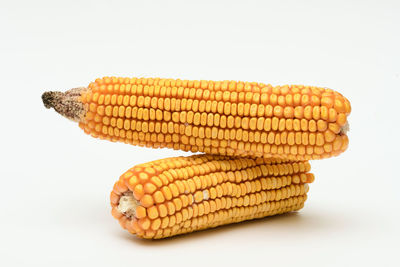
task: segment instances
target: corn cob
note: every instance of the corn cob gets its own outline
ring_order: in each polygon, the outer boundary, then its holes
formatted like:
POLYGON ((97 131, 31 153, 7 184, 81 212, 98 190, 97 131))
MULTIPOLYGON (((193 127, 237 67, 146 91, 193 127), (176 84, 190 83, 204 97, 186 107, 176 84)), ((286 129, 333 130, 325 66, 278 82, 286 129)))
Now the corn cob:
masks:
POLYGON ((67 118, 79 122, 79 126, 87 133, 97 138, 156 148, 164 147, 188 151, 232 156, 251 157, 277 157, 295 160, 320 159, 338 155, 348 147, 348 139, 346 133, 348 127, 347 118, 351 110, 349 101, 337 92, 329 89, 298 85, 273 87, 266 84, 229 81, 194 81, 166 79, 126 78, 106 77, 91 83, 86 87, 72 89, 64 93, 58 92, 45 92, 42 97, 46 108, 52 107, 67 118))
POLYGON ((113 216, 118 219, 122 227, 142 238, 157 239, 242 221, 274 215, 301 209, 307 197, 308 184, 314 180, 314 174, 308 173, 311 165, 306 161, 293 162, 284 159, 264 158, 253 159, 212 155, 195 155, 187 157, 169 158, 138 165, 125 172, 115 184, 110 196, 113 216))

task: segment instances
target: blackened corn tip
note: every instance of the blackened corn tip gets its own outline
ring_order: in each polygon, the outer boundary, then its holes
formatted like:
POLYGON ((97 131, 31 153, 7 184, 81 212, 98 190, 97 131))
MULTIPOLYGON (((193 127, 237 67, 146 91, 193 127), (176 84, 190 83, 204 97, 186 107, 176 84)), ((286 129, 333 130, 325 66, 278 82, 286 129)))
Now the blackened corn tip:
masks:
POLYGON ((44 106, 48 109, 52 108, 54 104, 54 102, 55 94, 58 92, 48 91, 46 92, 44 92, 41 97, 43 102, 44 106))

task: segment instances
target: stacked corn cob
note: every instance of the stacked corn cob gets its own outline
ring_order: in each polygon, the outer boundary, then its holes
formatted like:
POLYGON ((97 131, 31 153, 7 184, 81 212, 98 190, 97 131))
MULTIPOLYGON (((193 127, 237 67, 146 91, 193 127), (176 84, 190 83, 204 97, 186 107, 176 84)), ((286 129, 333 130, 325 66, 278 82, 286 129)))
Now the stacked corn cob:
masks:
POLYGON ((347 118, 351 110, 349 101, 340 94, 330 89, 304 86, 290 86, 274 87, 260 83, 196 81, 165 79, 149 79, 105 77, 97 80, 86 87, 72 89, 66 92, 45 92, 42 97, 46 107, 51 107, 68 118, 78 122, 83 130, 94 137, 136 145, 157 148, 165 147, 194 152, 205 152, 206 155, 165 159, 136 166, 122 175, 111 194, 112 212, 124 228, 144 238, 161 238, 235 222, 297 210, 303 207, 309 183, 314 179, 307 160, 327 158, 338 155, 347 149, 348 143, 346 132, 348 128, 347 118))
POLYGON ((308 187, 307 183, 313 182, 314 176, 309 172, 310 168, 309 162, 291 162, 287 160, 256 158, 258 159, 228 157, 216 155, 195 155, 190 157, 170 158, 136 166, 125 173, 115 185, 111 195, 112 212, 114 217, 118 219, 123 227, 141 237, 148 238, 161 238, 235 222, 268 216, 295 210, 302 208, 307 196, 308 187))

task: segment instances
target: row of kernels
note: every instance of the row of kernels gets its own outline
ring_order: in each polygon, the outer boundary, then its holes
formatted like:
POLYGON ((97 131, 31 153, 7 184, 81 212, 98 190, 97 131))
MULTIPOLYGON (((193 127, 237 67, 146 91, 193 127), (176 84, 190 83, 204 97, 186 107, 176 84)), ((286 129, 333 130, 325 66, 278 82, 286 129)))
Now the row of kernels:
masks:
POLYGON ((105 91, 99 87, 104 86, 112 85, 114 86, 105 88, 115 89, 116 92, 124 93, 126 91, 126 87, 131 86, 142 86, 140 87, 152 86, 167 87, 171 88, 178 87, 200 89, 218 90, 231 92, 234 91, 259 91, 265 93, 272 93, 285 95, 289 93, 296 93, 321 95, 321 92, 325 92, 326 90, 322 88, 299 85, 288 85, 272 87, 271 85, 266 85, 262 83, 235 81, 225 80, 225 81, 195 80, 166 79, 154 78, 129 78, 109 77, 105 77, 101 79, 97 79, 94 83, 89 84, 89 88, 95 91, 105 91))
POLYGON ((297 204, 297 206, 280 208, 275 210, 266 212, 262 212, 255 214, 250 214, 246 216, 235 217, 231 218, 224 212, 218 213, 220 220, 214 220, 214 214, 209 214, 208 216, 204 216, 197 218, 193 219, 193 221, 186 221, 179 224, 174 225, 172 228, 160 229, 156 231, 152 230, 142 231, 137 235, 144 238, 151 239, 158 239, 176 235, 184 234, 204 229, 211 228, 226 224, 238 222, 251 219, 274 215, 291 211, 297 210, 303 207, 303 204, 297 204))
MULTIPOLYGON (((291 160, 299 160, 320 159, 324 150, 329 151, 332 146, 333 149, 332 154, 336 151, 343 151, 347 147, 348 141, 347 136, 337 136, 333 144, 325 144, 319 147, 313 147, 313 141, 316 137, 311 134, 311 141, 308 146, 300 145, 280 145, 272 144, 252 143, 245 141, 230 141, 222 140, 221 142, 207 138, 200 138, 181 136, 178 134, 162 134, 137 132, 129 130, 115 128, 111 127, 103 128, 104 135, 98 133, 96 137, 113 141, 118 141, 136 145, 157 148, 165 147, 180 150, 196 152, 198 151, 213 154, 218 154, 234 156, 243 156, 272 157, 282 157, 283 150, 287 154, 284 156, 291 160), (288 154, 296 155, 298 149, 301 154, 294 157, 288 154), (319 153, 312 156, 314 149, 319 153), (306 156, 312 155, 311 157, 306 156)), ((82 126, 87 134, 94 134, 89 127, 82 126)), ((253 140, 254 135, 250 133, 249 140, 253 140)), ((331 155, 325 155, 328 157, 331 155)))
MULTIPOLYGON (((271 178, 263 178, 254 181, 250 181, 244 182, 237 184, 228 182, 216 187, 212 187, 203 191, 196 191, 195 196, 199 193, 196 202, 200 202, 207 198, 204 197, 205 195, 208 198, 213 199, 219 198, 223 196, 233 196, 237 197, 244 196, 244 197, 248 194, 253 193, 260 192, 262 201, 266 199, 262 196, 266 192, 267 197, 267 201, 275 200, 275 194, 285 196, 281 198, 291 197, 296 192, 301 192, 302 185, 299 186, 298 184, 294 185, 293 184, 285 185, 281 184, 283 179, 271 178), (272 198, 267 196, 272 194, 272 198), (290 192, 294 193, 291 196, 290 192)), ((295 181, 299 177, 301 178, 300 182, 306 183, 308 179, 306 174, 296 175, 295 181)), ((255 197, 259 198, 259 195, 249 196, 251 197, 255 197)))
POLYGON ((235 159, 237 160, 217 161, 212 161, 196 165, 192 165, 182 168, 178 168, 174 169, 171 167, 163 172, 157 177, 151 177, 154 179, 153 183, 159 187, 164 183, 165 186, 169 182, 175 181, 180 184, 181 191, 192 191, 197 185, 197 188, 205 188, 219 184, 226 181, 237 182, 251 180, 263 176, 280 176, 295 173, 310 171, 310 164, 307 162, 300 162, 276 164, 272 164, 256 166, 256 161, 249 159, 235 159), (215 172, 221 170, 223 172, 215 172))
POLYGON ((233 169, 240 169, 255 166, 256 164, 256 162, 252 159, 244 158, 246 159, 239 158, 235 158, 237 159, 228 159, 216 161, 212 161, 216 168, 215 170, 220 170, 225 171, 233 169))
POLYGON ((181 142, 184 144, 195 144, 199 146, 207 146, 221 143, 220 145, 224 147, 230 146, 235 147, 230 141, 240 141, 276 145, 286 144, 291 145, 313 145, 322 146, 326 143, 333 142, 338 136, 330 130, 315 133, 313 132, 274 132, 248 131, 240 129, 220 129, 216 127, 195 127, 181 125, 172 123, 146 122, 132 120, 112 119, 110 121, 104 120, 105 124, 88 124, 89 129, 93 129, 97 132, 105 135, 127 137, 125 138, 136 140, 142 140, 146 134, 151 133, 155 142, 169 142, 168 140, 175 142, 181 142))
MULTIPOLYGON (((182 136, 178 134, 172 134, 134 132, 116 128, 109 127, 105 130, 103 126, 103 133, 105 132, 112 137, 113 135, 117 138, 109 138, 105 133, 104 138, 108 138, 112 141, 120 141, 136 145, 159 148, 166 147, 180 150, 196 152, 196 151, 214 154, 220 154, 234 156, 242 155, 240 156, 253 155, 259 157, 265 155, 278 157, 285 153, 285 157, 287 156, 300 154, 300 156, 305 155, 312 155, 312 159, 319 159, 316 156, 336 151, 342 151, 346 149, 348 142, 347 136, 336 136, 334 143, 325 143, 320 146, 315 146, 317 140, 315 135, 309 133, 309 141, 308 145, 295 145, 283 144, 278 142, 273 144, 265 143, 267 144, 249 142, 251 138, 240 141, 235 140, 231 141, 222 140, 221 142, 216 139, 206 138, 201 138, 182 136), (314 151, 319 155, 313 155, 314 151)), ((310 157, 291 157, 290 160, 306 160, 311 159, 310 157)))
POLYGON ((330 125, 329 129, 323 133, 290 132, 292 133, 282 132, 272 132, 268 133, 255 131, 247 131, 240 129, 220 129, 209 127, 194 127, 170 123, 150 122, 122 121, 112 118, 109 121, 106 116, 103 121, 107 125, 95 124, 91 122, 87 125, 80 125, 87 133, 94 134, 97 132, 97 137, 103 138, 107 138, 107 135, 114 136, 137 140, 145 140, 142 138, 148 138, 150 132, 152 136, 150 140, 154 142, 167 142, 172 139, 175 142, 183 141, 185 144, 190 143, 194 145, 201 146, 213 143, 218 144, 217 140, 212 141, 211 138, 222 140, 221 145, 229 146, 229 140, 245 141, 266 143, 279 145, 287 143, 291 145, 295 143, 297 144, 312 145, 316 144, 320 146, 324 144, 324 138, 326 142, 331 142, 338 138, 334 131, 340 131, 340 128, 330 125), (195 139, 190 137, 200 137, 195 139), (174 134, 172 136, 166 133, 174 134), (130 129, 134 129, 133 133, 130 129), (102 134, 105 136, 98 136, 102 134), (118 127, 124 127, 123 129, 118 127))
POLYGON ((253 214, 263 211, 275 210, 287 206, 297 205, 300 202, 305 200, 305 195, 298 195, 298 196, 285 199, 267 202, 259 202, 258 204, 248 205, 250 202, 250 197, 243 201, 244 197, 234 202, 228 202, 224 198, 213 201, 196 204, 178 211, 171 215, 163 217, 143 217, 138 219, 139 225, 145 230, 149 229, 152 224, 153 231, 157 227, 164 228, 171 227, 183 221, 192 220, 205 215, 213 214, 217 220, 219 214, 227 212, 226 216, 223 218, 231 218, 241 216, 242 212, 246 210, 251 210, 253 214))
MULTIPOLYGON (((200 175, 205 175, 220 169, 214 162, 206 162, 208 163, 204 163, 190 166, 189 168, 175 169, 169 169, 162 173, 162 175, 168 175, 172 177, 173 179, 177 179, 181 180, 200 175), (188 172, 187 176, 184 172, 188 172)), ((217 175, 226 175, 222 173, 221 173, 217 173, 217 175)))
MULTIPOLYGON (((287 144, 291 145, 296 144, 308 144, 322 146, 325 142, 332 142, 337 136, 331 129, 327 129, 323 132, 316 132, 284 131, 280 132, 274 131, 257 131, 238 129, 223 129, 216 127, 201 127, 180 124, 171 122, 151 122, 122 119, 103 117, 103 124, 97 123, 89 122, 87 127, 99 133, 106 135, 116 135, 115 132, 126 131, 133 131, 136 135, 149 133, 166 134, 181 134, 186 140, 190 137, 198 137, 202 139, 229 140, 245 141, 266 143, 279 145, 280 144, 287 144)), ((207 142, 206 140, 198 141, 199 142, 207 142)), ((161 134, 158 138, 164 138, 161 134)), ((162 139, 158 141, 164 142, 162 139)))
MULTIPOLYGON (((132 232, 140 235, 143 234, 142 229, 148 229, 157 230, 158 228, 165 229, 172 226, 176 229, 178 228, 174 227, 184 221, 184 225, 179 226, 182 228, 183 226, 186 228, 190 226, 198 225, 197 222, 202 223, 202 216, 208 216, 210 225, 208 226, 212 228, 212 222, 224 221, 228 222, 233 220, 236 221, 245 214, 250 214, 256 217, 261 217, 260 213, 267 211, 272 211, 281 209, 285 207, 290 207, 295 206, 304 202, 306 198, 306 195, 286 199, 281 201, 264 203, 260 205, 249 207, 241 207, 216 211, 215 207, 210 214, 202 215, 205 213, 203 209, 196 206, 187 210, 185 209, 169 217, 157 218, 151 221, 147 218, 140 219, 139 224, 136 219, 128 220, 125 216, 121 216, 118 212, 113 214, 115 218, 119 219, 122 226, 132 232), (195 217, 191 220, 188 220, 193 217, 195 217)), ((116 211, 114 207, 112 211, 116 211)))
POLYGON ((252 87, 256 87, 263 88, 260 90, 268 90, 264 92, 286 95, 291 92, 294 93, 309 94, 311 93, 315 95, 322 96, 323 94, 328 95, 332 95, 342 96, 339 93, 327 88, 313 86, 295 85, 285 85, 272 87, 270 84, 266 85, 262 83, 237 81, 231 80, 216 81, 208 80, 187 80, 175 79, 153 78, 144 78, 135 77, 131 78, 123 77, 105 77, 94 80, 96 81, 89 85, 90 88, 101 85, 107 85, 111 84, 116 85, 128 84, 135 85, 156 85, 170 87, 189 87, 206 89, 212 86, 210 89, 225 90, 231 91, 237 87, 237 89, 252 89, 252 87))
MULTIPOLYGON (((347 147, 348 141, 347 136, 336 136, 333 143, 325 143, 320 146, 315 146, 316 136, 311 133, 309 145, 282 145, 279 142, 272 144, 255 143, 258 137, 251 132, 247 135, 245 134, 241 141, 232 140, 221 140, 206 138, 198 138, 191 136, 180 135, 178 134, 147 133, 133 131, 104 126, 101 133, 93 132, 88 126, 80 125, 85 132, 102 139, 106 139, 112 141, 118 141, 136 145, 156 148, 163 147, 174 148, 172 149, 196 152, 204 152, 214 154, 220 154, 234 156, 245 156, 268 157, 272 156, 281 158, 283 151, 296 155, 299 150, 299 157, 290 157, 289 160, 307 160, 311 157, 302 157, 302 155, 312 155, 314 159, 318 159, 321 154, 328 152, 342 151, 347 147), (313 154, 314 149, 318 155, 313 154)), ((286 157, 291 155, 284 155, 286 157)), ((183 130, 179 130, 181 133, 183 130)))
MULTIPOLYGON (((221 225, 238 222, 251 219, 264 217, 287 212, 293 210, 297 210, 301 208, 303 204, 297 204, 296 206, 286 207, 264 212, 261 212, 254 214, 251 213, 246 210, 247 215, 245 216, 229 217, 229 211, 227 216, 225 212, 218 213, 219 220, 214 219, 214 214, 209 214, 208 216, 204 216, 197 218, 193 219, 193 221, 187 221, 173 227, 172 228, 160 229, 157 231, 152 230, 144 232, 141 232, 140 236, 147 238, 152 238, 156 239, 168 237, 174 235, 184 234, 199 230, 216 227, 221 225)), ((243 214, 245 211, 243 209, 243 214)))
POLYGON ((279 87, 271 88, 272 87, 261 88, 257 86, 246 92, 236 92, 223 87, 221 91, 205 90, 203 88, 176 86, 171 87, 159 85, 140 85, 122 84, 118 84, 105 86, 94 86, 92 89, 94 93, 92 98, 96 100, 100 98, 98 91, 105 93, 110 93, 115 92, 119 94, 125 94, 152 96, 172 97, 198 99, 214 99, 234 102, 241 101, 266 104, 270 103, 274 104, 301 105, 305 106, 309 104, 314 105, 320 105, 331 107, 335 106, 339 109, 346 109, 345 99, 340 94, 323 94, 321 99, 320 92, 324 90, 322 89, 316 94, 308 90, 297 91, 295 87, 284 90, 279 90, 279 87))
POLYGON ((295 145, 291 146, 287 145, 281 145, 259 144, 253 147, 247 143, 243 142, 239 142, 235 143, 236 141, 231 142, 231 148, 233 148, 233 151, 229 150, 230 149, 223 150, 222 151, 223 147, 215 148, 217 147, 197 147, 198 151, 203 152, 209 153, 210 149, 214 153, 225 151, 227 155, 257 156, 272 157, 278 157, 283 156, 291 160, 301 160, 320 159, 321 156, 330 156, 325 153, 334 153, 346 150, 348 144, 348 140, 346 139, 337 138, 333 144, 331 143, 324 144, 324 146, 300 145, 295 145))
MULTIPOLYGON (((242 170, 243 169, 254 167, 260 164, 264 164, 264 161, 262 160, 258 162, 257 161, 256 159, 244 158, 234 158, 236 159, 231 159, 220 161, 218 162, 220 166, 220 169, 225 172, 228 171, 242 170)), ((274 163, 270 163, 268 164, 272 164, 274 163)), ((275 163, 278 164, 280 163, 275 163)))
POLYGON ((271 157, 269 158, 254 158, 255 161, 257 165, 268 164, 268 165, 273 164, 281 164, 293 162, 285 158, 277 158, 271 157))
POLYGON ((260 178, 261 188, 263 190, 268 190, 277 189, 288 186, 292 184, 292 177, 290 174, 289 176, 285 176, 266 178, 260 178))
POLYGON ((255 87, 260 87, 269 92, 272 87, 271 85, 267 85, 260 83, 251 82, 231 81, 227 80, 223 81, 195 80, 166 79, 156 78, 133 78, 111 77, 105 77, 97 80, 93 83, 89 84, 89 88, 91 88, 96 91, 103 91, 104 85, 107 88, 112 88, 119 92, 122 85, 129 86, 153 86, 151 85, 170 88, 179 87, 200 89, 219 90, 227 90, 231 91, 235 90, 240 91, 253 91, 255 87), (113 87, 108 87, 110 85, 113 87))
MULTIPOLYGON (((136 166, 123 174, 120 178, 126 180, 128 188, 140 183, 144 184, 144 192, 151 194, 162 187, 174 181, 178 184, 173 186, 185 192, 194 192, 195 189, 206 188, 228 181, 233 182, 238 182, 250 180, 261 177, 289 175, 288 174, 308 172, 310 169, 310 164, 306 162, 263 164, 268 160, 260 160, 257 167, 255 159, 241 158, 231 160, 217 160, 222 157, 211 156, 207 159, 204 157, 197 157, 197 162, 182 157, 158 162, 157 164, 144 164, 136 166), (216 172, 221 170, 223 172, 216 172)), ((167 189, 162 189, 167 192, 167 189)))
MULTIPOLYGON (((326 152, 343 151, 347 147, 348 141, 347 136, 336 136, 333 143, 322 143, 323 136, 319 134, 319 140, 313 132, 309 134, 308 145, 304 145, 306 139, 302 136, 302 145, 294 145, 284 144, 276 138, 273 144, 254 143, 253 141, 257 140, 257 136, 254 136, 251 132, 239 141, 222 140, 189 136, 176 134, 150 133, 139 132, 115 128, 111 126, 103 126, 102 131, 103 136, 99 135, 96 137, 107 139, 113 141, 120 141, 136 145, 156 148, 166 147, 178 150, 190 151, 194 152, 199 151, 214 154, 220 154, 234 156, 254 155, 259 157, 264 155, 280 157, 282 153, 296 155, 311 155, 313 159, 318 159, 318 156, 326 152), (314 146, 318 139, 320 146, 314 146), (319 155, 313 155, 314 150, 319 155)), ((291 160, 312 159, 307 157, 290 157, 291 160)), ((92 133, 89 128, 84 132, 92 133)), ((283 138, 282 135, 277 135, 283 138)))
POLYGON ((118 129, 133 130, 146 132, 169 133, 180 133, 188 136, 203 137, 223 139, 238 139, 237 135, 241 136, 243 134, 247 136, 252 135, 255 140, 267 140, 270 133, 277 134, 284 134, 286 131, 286 136, 288 131, 307 133, 324 133, 328 132, 333 135, 342 129, 336 124, 327 124, 324 120, 313 121, 315 120, 282 119, 278 120, 277 118, 269 119, 260 118, 252 120, 252 119, 236 117, 235 122, 224 124, 210 122, 206 121, 197 121, 185 122, 165 120, 161 121, 148 120, 144 118, 130 119, 126 119, 115 117, 108 117, 104 116, 101 120, 88 121, 87 125, 90 129, 94 129, 99 133, 104 126, 118 127, 118 129))
POLYGON ((312 183, 314 180, 314 174, 310 173, 302 173, 298 174, 295 174, 291 176, 292 183, 295 184, 299 184, 312 183))
MULTIPOLYGON (((345 150, 347 146, 347 141, 343 142, 341 149, 339 145, 339 147, 331 152, 324 153, 324 147, 315 147, 316 154, 314 154, 314 146, 304 146, 302 145, 289 147, 291 146, 288 145, 281 146, 265 144, 263 147, 261 143, 255 147, 251 147, 245 143, 241 142, 238 143, 238 147, 242 149, 234 149, 233 151, 230 149, 226 149, 222 147, 217 148, 215 147, 198 147, 194 146, 193 149, 200 152, 219 154, 224 154, 233 156, 244 156, 267 157, 284 157, 291 160, 309 160, 314 159, 314 160, 337 155, 341 152, 345 150), (260 152, 259 145, 261 145, 261 151, 260 152), (262 150, 264 148, 264 153, 262 150), (286 153, 284 155, 281 153, 286 153)), ((187 148, 189 149, 185 151, 191 151, 191 148, 187 148)), ((182 149, 180 148, 173 148, 176 149, 182 149)), ((330 146, 324 146, 326 148, 330 146)))
MULTIPOLYGON (((256 206, 244 206, 227 209, 216 210, 216 212, 206 213, 200 208, 189 209, 185 212, 179 212, 174 215, 162 218, 163 219, 157 218, 153 220, 146 218, 139 219, 136 224, 134 223, 135 231, 140 234, 144 229, 147 233, 147 237, 152 237, 156 230, 158 234, 168 236, 172 234, 176 234, 185 229, 199 229, 213 227, 218 225, 236 222, 246 219, 257 218, 275 214, 281 212, 298 209, 304 202, 307 196, 303 196, 295 197, 279 201, 276 201, 260 204, 256 206)), ((131 220, 135 222, 137 220, 131 220)))
MULTIPOLYGON (((266 181, 266 184, 271 184, 273 185, 263 189, 270 189, 279 188, 286 185, 287 181, 291 177, 282 176, 284 175, 295 173, 303 173, 309 170, 309 163, 305 164, 301 162, 292 164, 271 165, 264 165, 239 171, 217 172, 198 176, 196 175, 201 173, 192 166, 191 168, 195 176, 187 177, 177 177, 173 179, 180 179, 182 180, 163 179, 164 175, 162 173, 159 177, 155 177, 157 180, 164 181, 164 185, 160 190, 168 201, 174 196, 184 193, 194 193, 196 190, 205 189, 215 186, 222 186, 225 193, 227 185, 229 189, 230 184, 222 184, 227 181, 237 183, 245 181, 250 181, 256 184, 260 182, 259 180, 253 180, 262 176, 267 177, 272 175, 283 177, 262 178, 261 182, 266 181)), ((144 192, 151 194, 156 190, 160 188, 161 186, 156 187, 153 182, 151 185, 144 185, 144 192)), ((159 202, 164 202, 160 200, 159 202)))
POLYGON ((274 190, 261 191, 261 183, 259 189, 248 182, 238 185, 232 184, 232 192, 224 192, 222 187, 211 188, 209 191, 209 196, 210 200, 204 199, 204 193, 200 191, 196 192, 194 196, 190 195, 182 195, 168 202, 149 206, 145 205, 137 207, 136 216, 139 219, 147 217, 154 219, 160 217, 162 218, 166 216, 175 214, 180 211, 185 214, 189 214, 189 219, 192 212, 196 217, 199 212, 200 215, 222 209, 228 209, 232 207, 249 206, 257 205, 264 202, 277 201, 295 196, 303 195, 306 191, 306 186, 303 184, 294 184, 274 190), (198 192, 200 197, 196 196, 198 192))
POLYGON ((95 102, 89 102, 89 110, 93 112, 97 110, 100 112, 105 109, 108 113, 119 114, 126 114, 128 117, 130 112, 135 112, 134 107, 138 108, 149 109, 164 111, 186 111, 211 113, 224 115, 258 117, 270 117, 308 119, 322 119, 330 122, 334 122, 341 116, 345 115, 345 113, 340 113, 333 108, 328 108, 324 106, 298 106, 294 107, 288 106, 264 104, 237 103, 226 102, 220 101, 183 99, 150 97, 138 96, 106 95, 106 97, 100 98, 95 102))

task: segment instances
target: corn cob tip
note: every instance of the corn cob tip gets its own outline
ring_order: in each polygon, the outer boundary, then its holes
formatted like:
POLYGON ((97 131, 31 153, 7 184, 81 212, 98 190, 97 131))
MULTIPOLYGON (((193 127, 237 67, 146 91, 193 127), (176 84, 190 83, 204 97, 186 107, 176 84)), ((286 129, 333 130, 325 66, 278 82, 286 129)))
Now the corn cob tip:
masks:
POLYGON ((42 95, 42 99, 44 106, 48 109, 49 109, 54 106, 53 105, 54 96, 56 93, 57 92, 47 91, 49 92, 44 92, 42 95))
POLYGON ((69 90, 65 92, 53 91, 44 92, 42 95, 42 100, 44 105, 47 109, 54 108, 54 110, 63 116, 73 121, 79 122, 83 118, 87 111, 86 105, 82 103, 79 99, 82 93, 88 89, 84 87, 80 87, 78 88, 74 88, 69 90))

